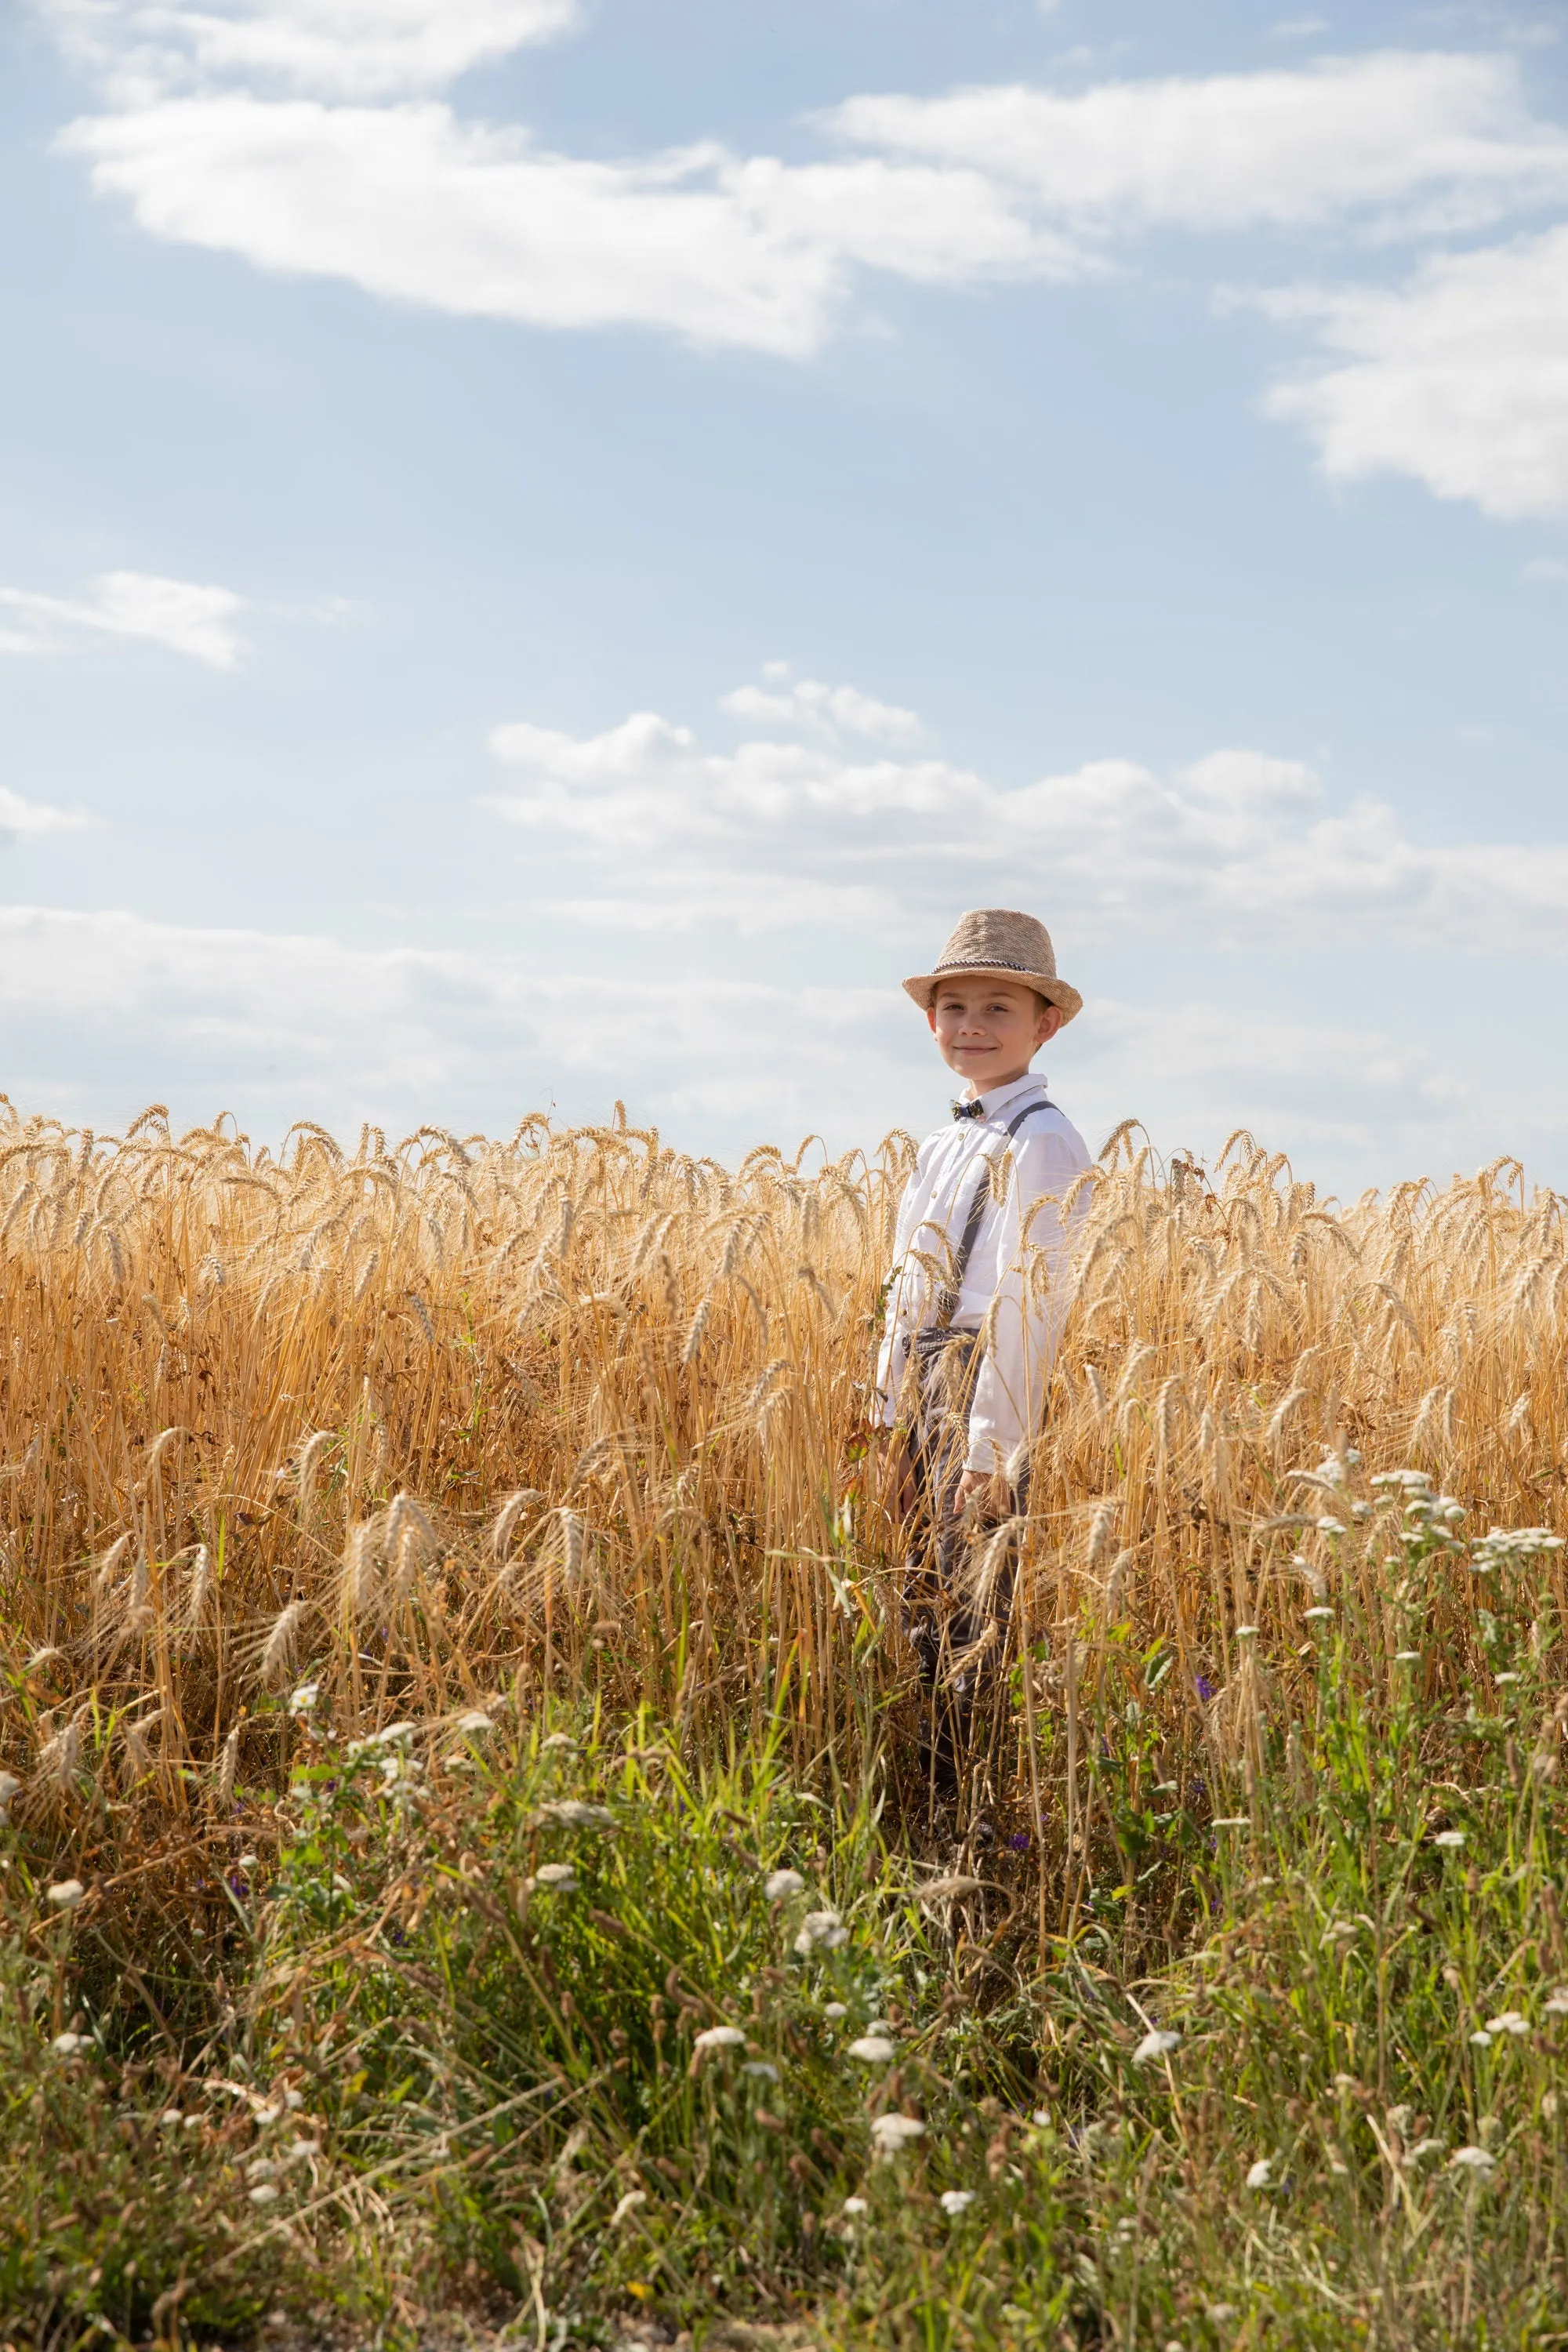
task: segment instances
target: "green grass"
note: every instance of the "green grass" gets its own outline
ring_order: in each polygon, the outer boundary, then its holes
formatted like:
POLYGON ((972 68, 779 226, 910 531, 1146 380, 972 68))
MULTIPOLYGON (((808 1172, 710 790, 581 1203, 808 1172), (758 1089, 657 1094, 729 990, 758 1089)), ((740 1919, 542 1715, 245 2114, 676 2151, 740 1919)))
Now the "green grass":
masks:
POLYGON ((505 1699, 466 1717, 342 1742, 307 1685, 295 1696, 296 1760, 284 1802, 241 1792, 267 1860, 203 1891, 204 1936, 134 1967, 94 1915, 48 1906, 38 1828, 8 1830, 0 1966, 0 2303, 15 2346, 243 2341, 268 2312, 335 2313, 357 2340, 415 2344, 422 2315, 456 2304, 520 2312, 529 2342, 607 2344, 632 2308, 701 2333, 720 2315, 805 2324, 819 2343, 896 2347, 1538 2347, 1568 2340, 1564 2247, 1568 1965, 1561 1908, 1568 1856, 1552 1548, 1466 1543, 1416 1507, 1384 1581, 1388 1626, 1316 1615, 1298 1655, 1247 1661, 1175 1783, 1155 1781, 1149 1726, 1168 1656, 1128 1657, 1086 1720, 1082 1869, 1042 1948, 1032 1855, 1003 1839, 938 1853, 880 1761, 856 1786, 790 1777, 783 1733, 703 1757, 650 1716, 521 1717, 505 1699), (1481 1591, 1485 1665, 1467 1693, 1415 1638, 1455 1579, 1481 1591))

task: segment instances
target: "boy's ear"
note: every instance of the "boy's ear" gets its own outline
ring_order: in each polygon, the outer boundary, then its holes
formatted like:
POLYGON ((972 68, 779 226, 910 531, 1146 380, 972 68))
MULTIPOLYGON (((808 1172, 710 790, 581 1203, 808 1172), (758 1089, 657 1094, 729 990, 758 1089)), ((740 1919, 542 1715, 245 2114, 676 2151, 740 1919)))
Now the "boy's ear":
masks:
POLYGON ((932 1034, 935 1034, 935 1011, 934 1003, 927 1006, 928 1024, 932 1034))
POLYGON ((1037 1023, 1036 1038, 1037 1045, 1044 1045, 1055 1037, 1063 1024, 1062 1008, 1052 1003, 1047 1003, 1042 1008, 1037 1023))

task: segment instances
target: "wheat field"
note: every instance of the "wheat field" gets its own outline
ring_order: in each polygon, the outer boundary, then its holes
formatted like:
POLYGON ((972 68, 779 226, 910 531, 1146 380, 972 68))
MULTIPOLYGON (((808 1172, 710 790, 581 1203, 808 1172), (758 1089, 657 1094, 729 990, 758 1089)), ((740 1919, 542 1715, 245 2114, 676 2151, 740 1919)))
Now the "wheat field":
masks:
MULTIPOLYGON (((353 1153, 306 1125, 276 1159, 217 1124, 174 1139, 156 1108, 115 1139, 14 1118, 0 1156, 4 1633, 12 1668, 37 1701, 37 1742, 6 1760, 30 1784, 79 1748, 89 1709, 100 1747, 153 1763, 162 1802, 193 1803, 184 1772, 212 1774, 255 1695, 316 1658, 356 1720, 412 1698, 431 1711, 478 1699, 505 1666, 546 1684, 590 1675, 614 1704, 766 1712, 787 1662, 803 1753, 855 1738, 858 1703, 908 1678, 878 1572, 898 1551, 865 1427, 880 1290, 910 1139, 891 1136, 873 1160, 759 1148, 731 1172, 624 1125, 555 1132, 531 1119, 505 1145, 426 1129, 395 1148, 367 1129, 353 1153)), ((1033 1470, 1017 1630, 1130 1622, 1175 1643, 1183 1687, 1231 1679, 1237 1623, 1283 1641, 1300 1599, 1298 1548, 1268 1522, 1325 1516, 1293 1476, 1348 1444, 1378 1467, 1415 1463, 1490 1523, 1564 1526, 1568 1276, 1562 1199, 1522 1196, 1513 1163, 1341 1207, 1239 1135, 1213 1179, 1183 1160, 1162 1168, 1130 1129, 1115 1137, 1085 1190, 1076 1301, 1033 1470)))
MULTIPOLYGON (((410 1876, 407 1811, 343 1821, 329 1877, 318 1786, 343 1792, 388 1725, 437 1744, 506 1724, 524 1776, 597 1757, 560 1819, 664 1790, 682 1838, 710 1820, 719 1873, 739 1822, 798 1885, 816 1870, 848 1922, 922 1870, 955 1907, 936 1943, 918 1906, 899 1964, 934 2000, 931 2035, 987 2011, 988 2132, 1058 2130, 1048 2197, 1093 2199, 1037 2338, 1055 2347, 1084 2296, 1105 2342, 1142 2344, 1157 2308, 1080 2176, 1101 2114, 1113 2148, 1148 2088, 1144 2026, 1201 2000, 1182 1971, 1220 1954, 1203 2001, 1266 1964, 1329 2002, 1321 1941, 1384 1916, 1384 1844, 1406 1838, 1399 1895, 1432 1948, 1422 2015, 1476 1976, 1423 2056, 1391 2026, 1383 1941, 1359 2011, 1296 2022, 1288 2068, 1244 2002, 1192 2116, 1163 2110, 1125 2149, 1186 2213, 1157 2326, 1229 2343, 1196 2282, 1235 2257, 1291 2343, 1466 2341, 1505 2312, 1517 2263, 1562 2278, 1563 2155, 1545 2042, 1531 2108, 1533 2156, 1490 2287, 1478 2272, 1474 2200, 1505 2128, 1479 2059, 1443 2039, 1517 1999, 1522 2035, 1568 1958, 1557 1906, 1568 1433, 1566 1204, 1504 1160, 1475 1175, 1334 1202, 1241 1133, 1205 1168, 1119 1128, 1079 1188, 1074 1299, 1022 1516, 982 1536, 976 1574, 1012 1566, 989 1711, 949 1811, 921 1785, 888 1448, 868 1433, 870 1374, 908 1136, 844 1158, 763 1145, 731 1171, 626 1124, 560 1129, 531 1118, 507 1143, 426 1129, 395 1145, 368 1128, 352 1150, 303 1122, 275 1156, 222 1120, 176 1138, 157 1106, 110 1138, 7 1108, 0 1155, 0 1666, 19 2011, 52 2030, 69 2070, 112 2048, 132 2144, 151 2052, 171 2083, 212 2071, 300 2064, 331 2039, 300 1988, 352 2010, 331 1907, 369 1851, 387 1854, 375 1968, 415 1967, 384 1940, 410 1876), (1274 2157, 1236 2190, 1236 2246, 1193 2235, 1194 2184, 1241 2161, 1227 2086, 1247 2072, 1331 2192, 1358 2171, 1333 2101, 1384 2100, 1381 2150, 1465 2102, 1465 2210, 1412 2230, 1399 2327, 1387 2322, 1394 2206, 1365 2188, 1366 2285, 1340 2334, 1279 2318, 1321 2251, 1262 2261, 1254 2214, 1274 2157), (1454 1901, 1492 1903, 1479 1841, 1497 1836, 1496 1944, 1443 1923, 1422 1877, 1472 1841, 1454 1901), (264 1956, 295 1953, 283 2024, 264 1956), (252 1919, 249 1889, 277 1869, 277 1907, 252 1919)), ((1032 2342, 994 2295, 978 2318, 909 2233, 920 2198, 892 2217, 876 2292, 839 2248, 835 2326, 856 2342, 1032 2342)), ((458 1755, 428 1861, 533 1952, 515 1863, 489 1865, 458 1755)), ((37 2272, 37 2335, 97 2309, 114 2263, 126 2312, 152 2310, 108 2221, 101 2244, 37 2272)), ((804 2137, 777 2190, 791 2204, 763 2307, 795 2311, 831 2228, 804 2137)), ((730 2016, 723 1972, 692 1993, 671 1956, 603 2024, 602 2059, 655 2020, 649 2082, 665 2082, 659 1982, 679 2023, 730 2016)), ((676 2319, 713 2304, 722 2265, 686 2214, 661 2242, 676 2319)), ((557 2258, 479 2234, 468 2267, 543 2296, 557 2258)), ((633 2202, 669 2193, 602 2114, 605 2173, 633 2202)), ((390 2210, 345 2187, 333 2211, 359 2265, 390 2210)), ((893 2008, 886 1920, 866 1927, 861 2009, 893 2008)), ((206 2205, 179 2244, 180 2295, 201 2273, 206 2205)), ((572 2035, 554 2019, 532 2064, 558 2079, 572 2035)), ((1027 2171, 992 2160, 949 2216, 1027 2171)), ((726 2296, 763 2292, 743 2252, 723 2272, 726 2296)), ((559 2273, 581 2283, 588 2258, 563 2221, 559 2273)), ((931 2116, 896 2072, 885 2115, 931 2116)), ((73 2150, 98 2130, 86 2107, 58 2126, 73 2150)), ((754 2019, 784 1976, 756 1959, 754 2019)), ((843 2138, 825 2088, 816 2140, 843 2138)), ((456 1990, 420 2049, 465 2012, 456 1990)), ((239 2161, 215 2126, 209 2163, 239 2161)))

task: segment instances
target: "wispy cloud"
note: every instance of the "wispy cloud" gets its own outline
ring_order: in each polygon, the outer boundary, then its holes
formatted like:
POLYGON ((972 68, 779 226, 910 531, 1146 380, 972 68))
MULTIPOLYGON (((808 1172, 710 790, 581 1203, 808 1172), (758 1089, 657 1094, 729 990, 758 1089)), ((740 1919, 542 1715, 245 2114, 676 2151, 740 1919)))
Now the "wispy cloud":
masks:
POLYGON ((1483 948, 1528 940, 1556 950, 1568 915, 1568 844, 1431 843, 1414 838, 1388 804, 1367 796, 1336 805, 1310 765, 1247 749, 1221 751, 1165 776, 1129 758, 1108 758, 1008 789, 931 751, 900 756, 825 738, 815 719, 834 690, 820 687, 806 708, 767 688, 724 697, 730 714, 768 726, 727 749, 705 749, 690 729, 646 712, 584 739, 520 721, 494 730, 490 749, 522 781, 489 805, 529 834, 531 862, 549 852, 552 889, 583 919, 676 931, 717 926, 753 931, 849 922, 893 938, 914 938, 959 897, 1012 888, 1042 906, 1068 939, 1111 924, 1175 934, 1200 920, 1210 944, 1354 938, 1374 920, 1382 937, 1483 948))
POLYGON ((96 576, 84 597, 66 598, 0 585, 0 614, 8 617, 8 625, 0 626, 0 652, 20 655, 44 654, 88 635, 106 635, 141 640, 218 669, 235 668, 243 646, 236 625, 248 600, 226 588, 128 571, 115 571, 96 576))

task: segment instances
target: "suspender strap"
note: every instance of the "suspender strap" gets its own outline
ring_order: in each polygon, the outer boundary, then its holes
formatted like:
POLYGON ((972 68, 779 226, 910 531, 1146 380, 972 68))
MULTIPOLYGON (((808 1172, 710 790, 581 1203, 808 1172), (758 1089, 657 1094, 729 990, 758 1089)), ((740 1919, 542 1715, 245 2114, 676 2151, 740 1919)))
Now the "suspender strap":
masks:
MULTIPOLYGON (((952 1265, 950 1281, 936 1293, 935 1329, 949 1329, 958 1306, 963 1285, 991 1196, 992 1170, 996 1162, 982 1146, 973 1156, 983 1163, 952 1265)), ((1045 1097, 1030 1100, 1014 1118, 1006 1129, 1005 1142, 1009 1144, 1029 1117, 1038 1110, 1056 1108, 1045 1097)))

